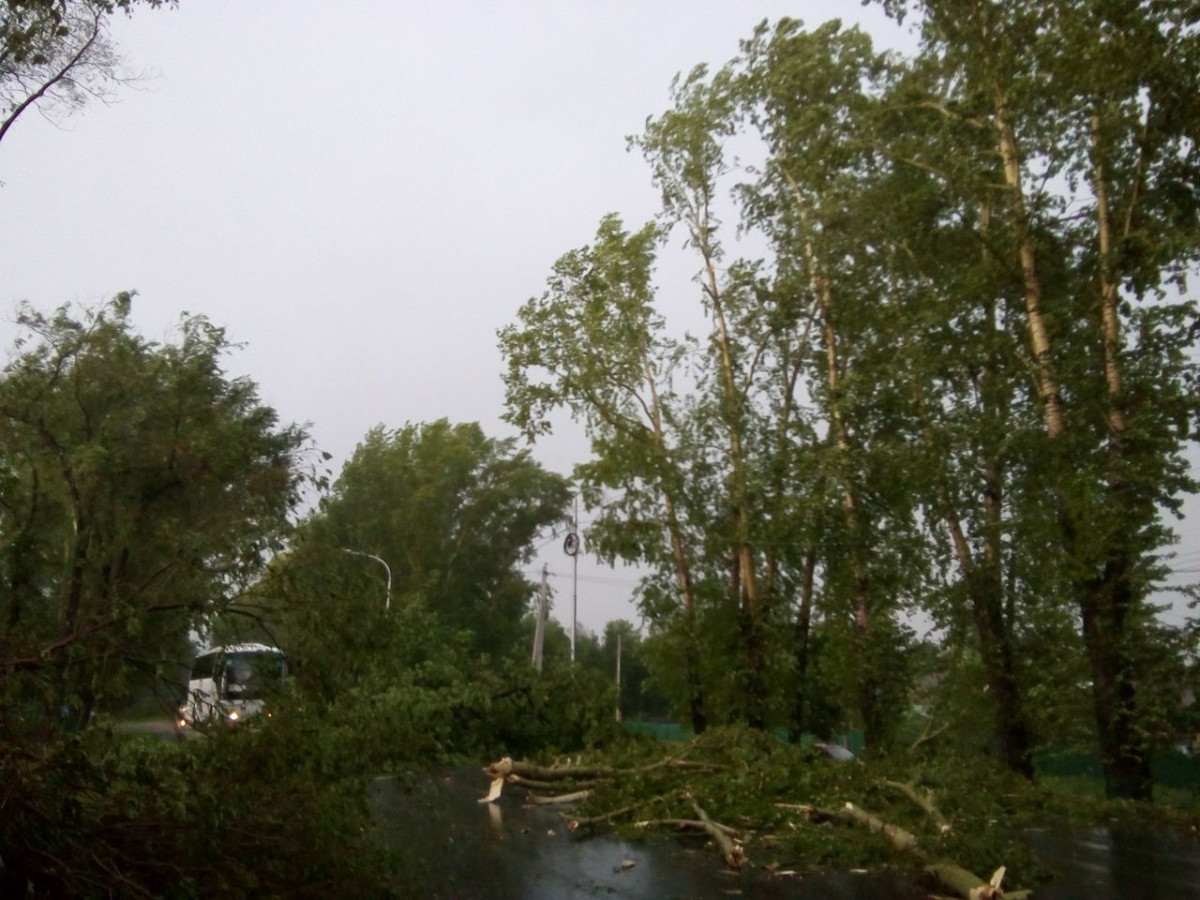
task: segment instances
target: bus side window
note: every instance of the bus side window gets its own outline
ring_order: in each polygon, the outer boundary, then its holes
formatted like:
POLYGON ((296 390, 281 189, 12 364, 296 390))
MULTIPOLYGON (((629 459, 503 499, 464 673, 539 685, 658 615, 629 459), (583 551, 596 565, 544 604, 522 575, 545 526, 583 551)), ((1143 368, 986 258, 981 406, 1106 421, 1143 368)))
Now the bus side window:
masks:
POLYGON ((191 680, 198 680, 212 678, 214 677, 215 664, 219 654, 208 653, 196 658, 193 667, 191 675, 191 680))

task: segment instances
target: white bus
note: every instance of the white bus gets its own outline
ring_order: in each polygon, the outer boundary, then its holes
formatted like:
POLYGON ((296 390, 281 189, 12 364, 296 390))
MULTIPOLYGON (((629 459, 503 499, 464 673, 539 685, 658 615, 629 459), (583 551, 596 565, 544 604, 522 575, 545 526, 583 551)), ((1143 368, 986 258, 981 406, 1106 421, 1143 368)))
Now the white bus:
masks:
POLYGON ((199 654, 194 661, 189 679, 186 701, 180 706, 176 726, 179 732, 209 723, 237 723, 262 712, 264 695, 279 688, 286 674, 286 658, 278 648, 258 643, 245 643, 222 646, 199 654))

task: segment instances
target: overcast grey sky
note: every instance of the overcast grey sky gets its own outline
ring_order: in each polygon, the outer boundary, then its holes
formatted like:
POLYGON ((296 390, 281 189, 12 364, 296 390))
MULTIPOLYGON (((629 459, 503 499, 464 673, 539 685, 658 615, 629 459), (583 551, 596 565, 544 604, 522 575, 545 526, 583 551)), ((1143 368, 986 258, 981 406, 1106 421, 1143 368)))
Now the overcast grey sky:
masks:
MULTIPOLYGON (((247 347, 231 360, 231 373, 249 375, 285 420, 311 423, 311 434, 339 468, 371 426, 435 420, 478 421, 489 434, 505 435, 496 330, 512 321, 520 304, 541 290, 557 256, 590 240, 602 215, 616 210, 632 225, 653 217, 658 201, 641 156, 625 152, 625 138, 666 107, 670 79, 698 63, 723 64, 759 21, 789 15, 814 25, 837 16, 870 30, 880 46, 912 48, 913 37, 856 0, 594 0, 590 2, 397 2, 393 0, 180 0, 178 10, 143 10, 114 22, 113 35, 130 67, 149 76, 110 107, 93 106, 56 127, 31 113, 14 127, 0 148, 0 346, 11 346, 13 306, 24 299, 46 310, 68 301, 92 306, 120 290, 136 289, 135 318, 148 338, 167 339, 182 310, 203 314, 247 347)), ((579 584, 579 621, 594 630, 615 617, 637 618, 628 598, 636 577, 584 563, 579 584)), ((546 466, 566 474, 587 449, 579 434, 565 434, 535 451, 546 466)), ((538 557, 554 571, 559 619, 570 610, 570 565, 555 541, 538 557)), ((686 271, 662 289, 694 306, 686 271)))

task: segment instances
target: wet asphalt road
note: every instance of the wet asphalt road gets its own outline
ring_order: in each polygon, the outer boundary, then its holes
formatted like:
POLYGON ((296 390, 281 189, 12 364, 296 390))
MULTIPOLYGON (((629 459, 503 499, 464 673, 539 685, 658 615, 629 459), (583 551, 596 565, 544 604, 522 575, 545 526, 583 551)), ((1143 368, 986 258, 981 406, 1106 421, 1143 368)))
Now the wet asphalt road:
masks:
POLYGON ((605 831, 579 839, 568 832, 561 817, 550 808, 526 806, 519 791, 510 791, 493 804, 479 804, 488 782, 478 769, 456 769, 437 778, 377 779, 372 786, 372 800, 379 836, 410 859, 411 891, 432 900, 483 898, 490 900, 575 900, 579 898, 615 897, 639 900, 726 900, 733 896, 749 900, 922 900, 928 893, 901 873, 799 875, 776 875, 753 868, 740 872, 729 870, 702 840, 651 839, 631 843, 605 831))
POLYGON ((166 718, 155 718, 141 720, 121 722, 114 725, 117 731, 134 734, 146 734, 160 737, 166 740, 176 740, 176 735, 173 721, 166 718))
MULTIPOLYGON (((487 898, 494 900, 568 900, 575 898, 618 897, 633 900, 725 900, 732 896, 748 900, 923 900, 930 892, 909 873, 863 873, 841 872, 803 875, 777 875, 752 867, 739 873, 728 870, 702 840, 657 839, 631 843, 604 831, 579 840, 567 831, 560 816, 550 808, 525 806, 518 791, 507 793, 495 804, 477 803, 487 789, 487 780, 477 768, 452 770, 436 778, 421 775, 402 780, 381 777, 372 785, 372 801, 379 836, 412 860, 413 891, 432 900, 487 898)), ((1033 894, 1037 900, 1195 900, 1200 897, 1200 841, 1187 836, 1080 829, 1034 832, 1030 841, 1046 865, 1057 873, 1056 881, 1033 894)))

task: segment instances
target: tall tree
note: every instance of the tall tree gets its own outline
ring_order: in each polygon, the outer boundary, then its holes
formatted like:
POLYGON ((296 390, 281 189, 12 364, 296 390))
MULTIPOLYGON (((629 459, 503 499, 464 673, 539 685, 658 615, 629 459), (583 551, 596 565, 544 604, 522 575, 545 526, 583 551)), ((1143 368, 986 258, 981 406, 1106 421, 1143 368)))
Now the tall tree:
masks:
POLYGON ((662 221, 683 234, 684 244, 698 256, 701 306, 710 326, 700 362, 691 428, 707 480, 709 558, 728 560, 727 600, 735 611, 742 656, 740 687, 745 721, 764 728, 770 715, 771 643, 776 618, 795 598, 803 579, 798 573, 803 552, 792 539, 805 532, 793 518, 798 511, 791 479, 799 473, 798 455, 813 437, 800 406, 802 392, 798 383, 811 322, 789 291, 773 291, 759 263, 730 259, 722 242, 720 211, 732 167, 725 144, 741 127, 736 82, 729 68, 711 74, 701 65, 672 85, 673 108, 647 123, 644 134, 634 141, 644 153, 662 197, 662 221))
POLYGON ((1195 434, 1195 369, 1187 358, 1195 311, 1171 297, 1197 259, 1200 164, 1196 141, 1198 57, 1194 35, 1200 12, 1194 3, 1071 3, 1048 0, 1009 3, 928 1, 920 6, 926 55, 940 64, 942 76, 926 101, 946 114, 981 124, 1001 165, 992 211, 1005 236, 986 244, 1019 283, 1030 373, 1042 419, 1064 580, 1078 609, 1090 664, 1101 755, 1110 795, 1145 798, 1150 793, 1149 745, 1139 726, 1137 648, 1151 615, 1147 597, 1157 575, 1156 552, 1171 539, 1160 513, 1178 508, 1180 493, 1193 489, 1182 454, 1183 443, 1195 434))
POLYGON ((705 730, 708 720, 697 649, 696 536, 690 521, 684 455, 678 420, 680 412, 672 380, 688 348, 665 335, 663 317, 655 310, 652 277, 659 231, 652 224, 630 234, 616 215, 603 219, 593 244, 566 254, 556 262, 546 293, 527 302, 518 313, 520 326, 508 326, 499 333, 501 350, 506 360, 506 418, 532 438, 551 430, 550 413, 563 407, 584 426, 597 459, 577 468, 576 477, 587 501, 596 506, 606 497, 588 541, 602 556, 646 563, 670 573, 667 592, 649 594, 654 620, 678 622, 686 711, 697 734, 705 730), (653 596, 674 598, 654 605, 653 596))
POLYGON ((915 539, 913 510, 906 487, 913 473, 889 464, 907 451, 904 423, 912 404, 899 376, 909 361, 900 362, 894 338, 902 315, 895 302, 888 247, 872 212, 887 195, 879 186, 889 170, 876 136, 880 95, 891 73, 884 57, 875 52, 867 35, 833 21, 807 33, 798 21, 784 19, 773 30, 762 25, 735 64, 747 118, 764 142, 767 159, 757 180, 742 186, 746 221, 763 232, 771 242, 777 276, 776 291, 804 310, 814 326, 812 352, 796 358, 804 363, 805 388, 818 412, 824 445, 815 455, 820 476, 810 502, 822 508, 831 499, 837 506, 822 516, 822 578, 828 613, 850 621, 854 636, 857 704, 870 745, 885 742, 897 700, 885 691, 896 661, 888 649, 897 601, 915 585, 921 568, 910 544, 915 539))
MULTIPOLYGON (((840 402, 854 413, 855 434, 870 458, 897 460, 881 482, 869 483, 868 507, 888 520, 892 538, 899 523, 908 523, 900 566, 915 570, 918 560, 947 574, 941 591, 925 585, 919 595, 951 641, 967 640, 980 652, 994 709, 995 735, 1007 766, 1032 777, 1031 738, 1017 678, 1015 581, 1014 557, 1004 549, 1015 545, 1014 480, 1028 469, 1019 462, 1032 430, 1025 373, 1008 307, 1016 299, 1007 272, 985 248, 1000 237, 989 230, 992 177, 971 167, 988 149, 976 128, 930 103, 923 87, 930 64, 920 59, 906 64, 867 54, 847 70, 854 56, 840 50, 840 92, 822 91, 820 82, 789 94, 786 75, 809 71, 814 52, 797 52, 831 29, 829 24, 809 35, 792 36, 783 22, 760 55, 766 83, 778 85, 777 108, 797 122, 800 149, 816 145, 802 171, 809 202, 826 210, 816 240, 842 262, 836 281, 850 375, 840 402), (823 129, 801 125, 819 116, 823 129), (889 483, 901 489, 888 496, 881 488, 889 483), (814 99, 798 106, 791 94, 814 99), (919 539, 917 523, 929 533, 919 539), (846 309, 856 302, 866 310, 846 309)), ((871 554, 876 571, 886 543, 871 554)))
MULTIPOLYGON (((1194 486, 1181 451, 1196 434, 1195 312, 1179 299, 1196 261, 1198 193, 1196 3, 932 0, 920 6, 926 45, 910 62, 875 53, 865 36, 832 22, 809 33, 791 19, 760 28, 734 63, 712 75, 702 66, 673 85, 672 106, 637 138, 662 193, 661 237, 680 232, 700 260, 697 280, 709 327, 681 390, 666 403, 672 496, 687 558, 688 599, 705 665, 719 658, 739 688, 740 715, 758 725, 779 714, 780 610, 793 610, 794 730, 801 730, 814 616, 823 648, 852 647, 842 665, 873 743, 887 734, 887 714, 902 708, 905 636, 896 613, 918 597, 945 627, 961 656, 977 658, 994 707, 994 727, 1005 763, 1028 776, 1041 715, 1022 693, 1049 683, 1031 664, 1076 616, 1080 634, 1063 652, 1089 658, 1100 744, 1112 794, 1143 796, 1149 791, 1148 749, 1137 685, 1154 637, 1149 599, 1170 534, 1162 520, 1194 486), (760 261, 731 261, 720 241, 725 182, 738 178, 743 227, 765 236, 770 250, 760 261), (737 175, 729 145, 766 157, 737 175)), ((590 248, 577 258, 570 286, 523 310, 522 353, 509 361, 523 402, 597 411, 599 432, 654 409, 639 399, 645 342, 611 347, 589 326, 609 287, 594 275, 590 248), (571 343, 581 333, 620 361, 578 354, 571 343), (620 401, 596 403, 597 383, 620 401), (526 380, 542 366, 546 382, 526 380)), ((661 504, 664 486, 602 440, 592 470, 661 504)), ((639 551, 668 517, 631 516, 624 510, 604 521, 637 525, 622 540, 639 551)), ((646 601, 678 599, 679 579, 660 567, 642 587, 646 601)), ((650 648, 664 638, 651 616, 650 648)), ((821 678, 840 668, 823 659, 821 678)))
POLYGON ((0 664, 6 697, 18 709, 28 700, 31 710, 70 708, 76 724, 85 722, 99 694, 120 695, 129 672, 157 665, 164 645, 173 648, 236 596, 258 574, 265 555, 279 548, 302 482, 303 431, 278 425, 274 411, 260 402, 252 381, 227 377, 221 366, 231 347, 223 332, 200 317, 182 320, 178 343, 158 346, 134 334, 129 318, 131 296, 122 295, 104 309, 76 320, 65 307, 49 317, 25 308, 20 315, 20 354, 5 367, 0 387, 0 607, 0 664))

